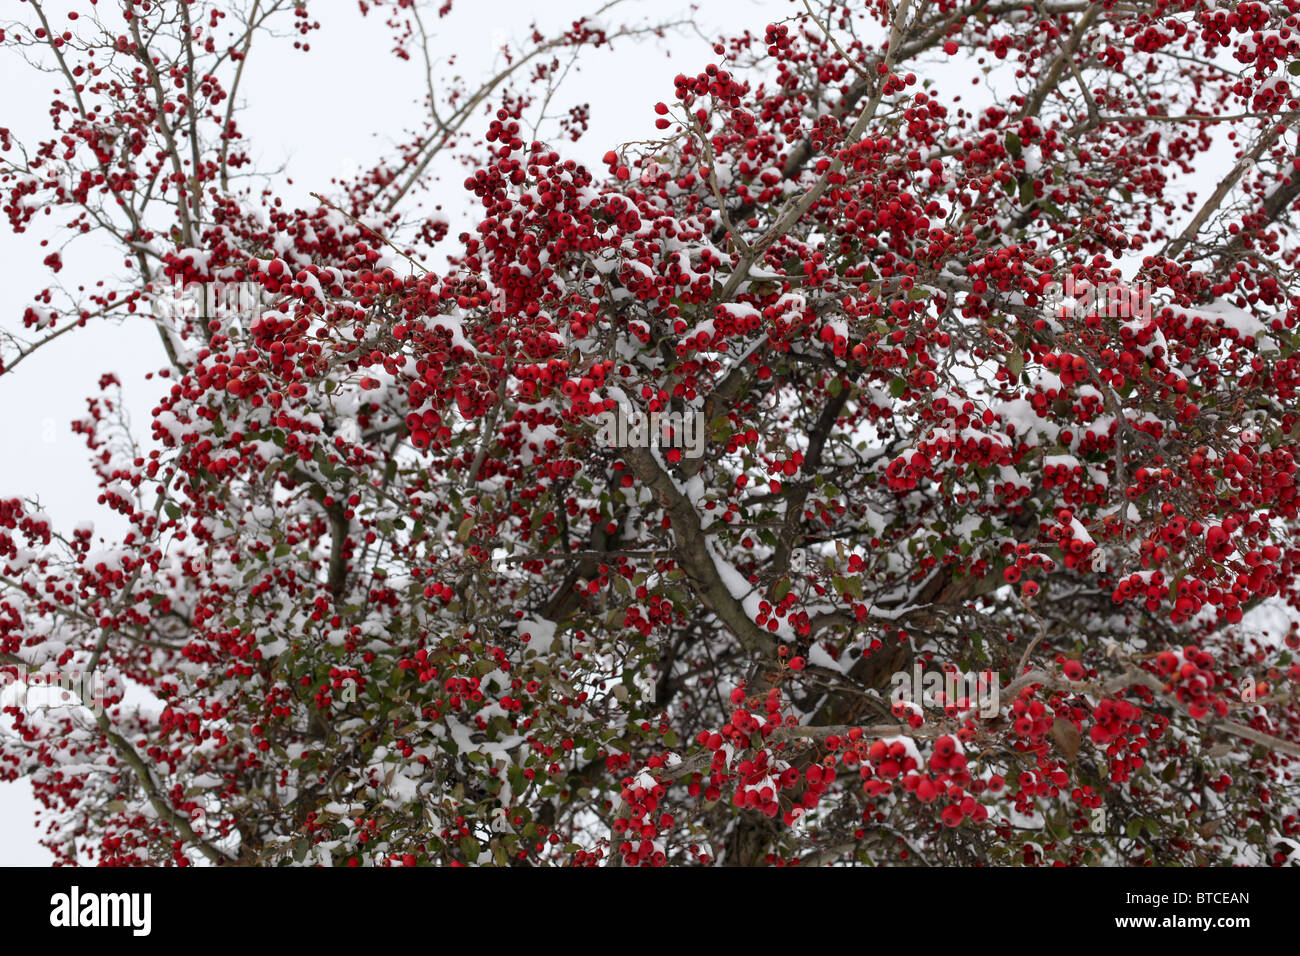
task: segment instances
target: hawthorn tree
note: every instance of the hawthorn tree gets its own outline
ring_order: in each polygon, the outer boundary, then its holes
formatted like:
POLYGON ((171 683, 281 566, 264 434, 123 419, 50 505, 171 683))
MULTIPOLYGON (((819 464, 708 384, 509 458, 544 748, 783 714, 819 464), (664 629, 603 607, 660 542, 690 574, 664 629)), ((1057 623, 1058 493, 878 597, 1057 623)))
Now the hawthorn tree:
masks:
MULTIPOLYGON (((57 214, 51 274, 79 235, 115 242, 128 278, 71 284, 52 275, 3 346, 0 388, 21 377, 24 358, 90 322, 155 322, 166 391, 144 435, 126 429, 120 383, 108 376, 80 422, 102 494, 128 530, 111 541, 19 498, 0 502, 0 654, 7 674, 103 673, 104 707, 8 708, 0 773, 30 779, 49 819, 44 842, 61 862, 388 865, 1296 863, 1297 624, 1260 626, 1262 610, 1299 606, 1296 238, 1299 2, 791 2, 789 18, 702 46, 684 32, 673 41, 693 59, 647 120, 647 141, 612 148, 595 169, 567 156, 588 120, 560 80, 583 51, 662 34, 675 24, 626 22, 610 7, 554 36, 536 30, 480 88, 429 83, 425 124, 383 163, 346 182, 320 183, 306 209, 281 200, 275 174, 257 178, 240 123, 244 63, 263 48, 308 50, 316 3, 86 2, 65 19, 29 0, 0 43, 58 78, 48 139, 25 144, 0 128, 0 190, 12 230, 31 235, 40 212, 57 214), (708 430, 705 454, 597 443, 602 414, 700 414, 708 430), (980 695, 892 695, 898 674, 985 674, 980 695), (254 307, 232 315, 171 297, 182 284, 254 289, 254 307), (434 171, 453 156, 476 214, 454 237, 448 185, 434 171)), ((456 36, 437 30, 452 4, 361 3, 392 29, 399 57, 423 57, 431 78, 456 36)))

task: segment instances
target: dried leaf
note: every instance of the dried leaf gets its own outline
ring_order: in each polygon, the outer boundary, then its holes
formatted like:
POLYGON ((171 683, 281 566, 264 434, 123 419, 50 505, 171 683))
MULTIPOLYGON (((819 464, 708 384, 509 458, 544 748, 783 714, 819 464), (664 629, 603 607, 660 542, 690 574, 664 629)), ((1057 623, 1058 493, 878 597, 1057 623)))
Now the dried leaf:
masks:
POLYGON ((1052 737, 1068 761, 1072 762, 1076 759, 1081 743, 1081 737, 1079 729, 1071 722, 1063 718, 1057 717, 1054 721, 1050 732, 1052 737))

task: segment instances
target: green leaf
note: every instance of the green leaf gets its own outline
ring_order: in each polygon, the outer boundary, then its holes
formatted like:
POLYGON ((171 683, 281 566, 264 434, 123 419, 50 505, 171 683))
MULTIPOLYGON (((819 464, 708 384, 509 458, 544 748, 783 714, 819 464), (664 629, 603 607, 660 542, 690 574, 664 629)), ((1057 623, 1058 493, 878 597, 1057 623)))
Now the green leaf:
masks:
POLYGON ((1012 132, 1008 132, 1004 140, 1004 146, 1011 156, 1016 159, 1020 158, 1022 151, 1022 144, 1018 135, 1012 132))
POLYGON ((1287 68, 1289 73, 1292 75, 1300 75, 1300 60, 1290 62, 1287 68))
POLYGON ((895 398, 901 398, 907 388, 907 384, 906 380, 900 377, 896 377, 891 380, 890 389, 891 395, 895 398))
POLYGON ((457 536, 458 541, 462 543, 466 542, 469 538, 475 523, 474 516, 467 516, 458 527, 457 536))
POLYGON ((863 589, 861 577, 856 576, 848 577, 834 576, 833 582, 837 591, 846 596, 851 596, 861 598, 863 594, 863 589))
POLYGON ((462 852, 467 859, 471 862, 476 862, 480 853, 480 845, 477 840, 470 836, 465 836, 460 839, 459 844, 462 852))

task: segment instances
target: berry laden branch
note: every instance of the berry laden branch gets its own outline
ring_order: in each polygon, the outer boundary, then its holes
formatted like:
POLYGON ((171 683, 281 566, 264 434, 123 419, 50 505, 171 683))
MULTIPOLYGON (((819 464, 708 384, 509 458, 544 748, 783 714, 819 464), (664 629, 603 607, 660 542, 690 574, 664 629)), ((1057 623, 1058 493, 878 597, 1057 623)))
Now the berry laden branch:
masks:
MULTIPOLYGON (((553 27, 511 23, 501 57, 477 82, 455 55, 472 11, 454 2, 368 0, 351 12, 315 3, 81 2, 58 14, 37 0, 0 25, 0 52, 48 91, 49 111, 0 132, 0 209, 41 262, 0 338, 0 384, 17 408, 35 408, 35 351, 53 362, 86 325, 147 320, 164 343, 147 382, 105 374, 70 432, 85 443, 96 493, 81 514, 51 514, 23 487, 0 497, 0 776, 31 780, 49 849, 59 863, 274 865, 1294 865, 1299 862, 1300 634, 1300 284, 1295 281, 1300 0, 1209 6, 1195 1, 793 2, 780 22, 738 25, 708 44, 698 23, 632 16, 620 3, 553 27), (371 166, 323 181, 296 163, 267 169, 244 107, 311 112, 313 91, 267 97, 250 62, 276 55, 314 63, 316 30, 340 31, 426 69, 409 93, 410 131, 371 166), (591 143, 603 119, 573 78, 615 83, 622 68, 662 91, 635 143, 591 143), (103 700, 53 701, 41 680, 103 677, 103 700), (660 39, 683 72, 654 79, 660 39), (104 271, 87 252, 108 244, 119 264, 104 271)), ((372 134, 377 115, 335 117, 344 140, 372 134)))

